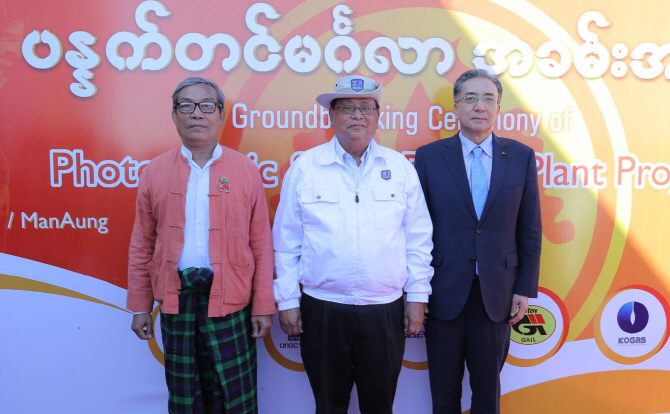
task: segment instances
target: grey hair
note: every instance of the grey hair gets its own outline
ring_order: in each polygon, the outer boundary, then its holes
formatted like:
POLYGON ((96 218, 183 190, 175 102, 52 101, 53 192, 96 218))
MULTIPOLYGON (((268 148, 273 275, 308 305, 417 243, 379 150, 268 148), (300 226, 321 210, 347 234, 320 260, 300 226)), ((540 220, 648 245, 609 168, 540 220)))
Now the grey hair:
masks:
POLYGON ((484 69, 472 69, 465 72, 458 77, 454 84, 453 93, 455 103, 460 94, 463 84, 467 81, 474 78, 481 78, 489 80, 494 84, 498 92, 497 103, 500 104, 502 96, 503 90, 502 85, 497 76, 491 74, 484 69))
POLYGON ((218 104, 219 102, 219 113, 223 110, 225 99, 223 92, 219 88, 217 84, 211 80, 199 77, 189 77, 180 83, 175 90, 172 96, 173 106, 177 104, 178 96, 179 92, 186 87, 191 86, 197 84, 201 84, 206 87, 208 87, 216 91, 217 99, 218 104))

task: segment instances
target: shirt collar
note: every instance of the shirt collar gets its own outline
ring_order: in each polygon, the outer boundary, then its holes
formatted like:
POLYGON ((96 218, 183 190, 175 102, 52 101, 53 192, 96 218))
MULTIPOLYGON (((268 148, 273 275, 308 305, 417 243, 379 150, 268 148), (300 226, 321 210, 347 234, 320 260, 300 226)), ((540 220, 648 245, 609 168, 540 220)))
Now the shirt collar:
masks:
MULTIPOLYGON (((221 157, 222 153, 222 146, 219 144, 217 144, 213 152, 213 156, 206 164, 203 169, 208 167, 210 165, 216 160, 221 157)), ((192 155, 191 151, 182 144, 181 149, 181 154, 188 159, 189 164, 194 164, 192 155)))
MULTIPOLYGON (((339 142, 336 136, 334 139, 335 144, 335 153, 337 157, 338 161, 344 162, 347 155, 350 157, 352 156, 346 152, 339 142)), ((373 152, 376 144, 373 138, 369 144, 365 151, 361 157, 362 163, 366 162, 368 158, 373 152)))
POLYGON ((483 141, 478 145, 473 142, 467 138, 459 131, 459 136, 462 146, 463 156, 466 157, 471 153, 474 148, 478 146, 482 148, 483 152, 487 154, 490 157, 492 157, 492 133, 483 141))

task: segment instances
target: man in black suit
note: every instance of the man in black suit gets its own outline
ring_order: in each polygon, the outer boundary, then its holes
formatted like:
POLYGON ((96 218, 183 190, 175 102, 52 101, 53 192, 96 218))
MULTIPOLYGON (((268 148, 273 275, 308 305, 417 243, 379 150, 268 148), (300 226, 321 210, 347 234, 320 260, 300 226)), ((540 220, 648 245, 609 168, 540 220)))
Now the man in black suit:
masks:
POLYGON ((500 373, 509 349, 510 327, 522 318, 528 307, 528 297, 537 297, 542 233, 535 154, 531 148, 516 141, 493 135, 492 128, 500 109, 502 86, 498 79, 484 70, 466 70, 454 84, 454 111, 460 123, 460 132, 454 136, 420 147, 416 153, 415 164, 434 225, 432 263, 435 273, 431 283, 433 288, 426 325, 426 338, 433 411, 437 414, 461 413, 462 382, 465 362, 469 370, 472 393, 471 414, 500 413, 500 373))

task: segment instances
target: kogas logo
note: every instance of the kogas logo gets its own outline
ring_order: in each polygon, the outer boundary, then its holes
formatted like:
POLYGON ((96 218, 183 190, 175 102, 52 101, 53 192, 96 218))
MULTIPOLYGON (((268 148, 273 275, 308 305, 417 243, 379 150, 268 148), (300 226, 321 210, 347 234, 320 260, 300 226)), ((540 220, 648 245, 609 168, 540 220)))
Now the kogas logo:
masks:
POLYGON ((536 305, 531 305, 522 319, 512 327, 513 331, 511 337, 512 341, 521 344, 537 344, 545 341, 556 331, 556 319, 551 312, 544 308, 536 305))
MULTIPOLYGON (((621 306, 617 315, 617 321, 620 328, 625 332, 631 334, 636 334, 644 330, 649 321, 649 313, 646 307, 641 303, 632 301, 621 306)), ((624 336, 618 338, 617 346, 646 346, 646 336, 624 336)))
POLYGON ((625 332, 631 334, 639 333, 641 331, 646 327, 649 320, 649 314, 647 308, 642 303, 636 302, 630 302, 621 306, 617 315, 617 321, 620 328, 625 332))
POLYGON ((667 342, 669 330, 668 317, 668 303, 662 295, 650 287, 637 285, 623 288, 616 292, 603 303, 594 320, 594 337, 601 352, 611 360, 624 364, 636 364, 650 358, 658 352, 667 342))
POLYGON ((550 358, 557 353, 565 342, 569 331, 569 319, 565 305, 555 293, 544 287, 540 287, 538 297, 529 299, 529 307, 523 318, 512 327, 510 349, 506 362, 514 366, 525 367, 535 366, 550 358))

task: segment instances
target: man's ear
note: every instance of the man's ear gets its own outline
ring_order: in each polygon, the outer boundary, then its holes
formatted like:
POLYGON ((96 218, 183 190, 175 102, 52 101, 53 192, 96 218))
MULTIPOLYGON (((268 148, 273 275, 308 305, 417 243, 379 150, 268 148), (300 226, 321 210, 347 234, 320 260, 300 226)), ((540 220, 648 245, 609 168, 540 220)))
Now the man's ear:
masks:
POLYGON ((175 108, 172 112, 172 119, 174 124, 176 125, 177 121, 176 116, 177 116, 176 114, 176 110, 175 108))

